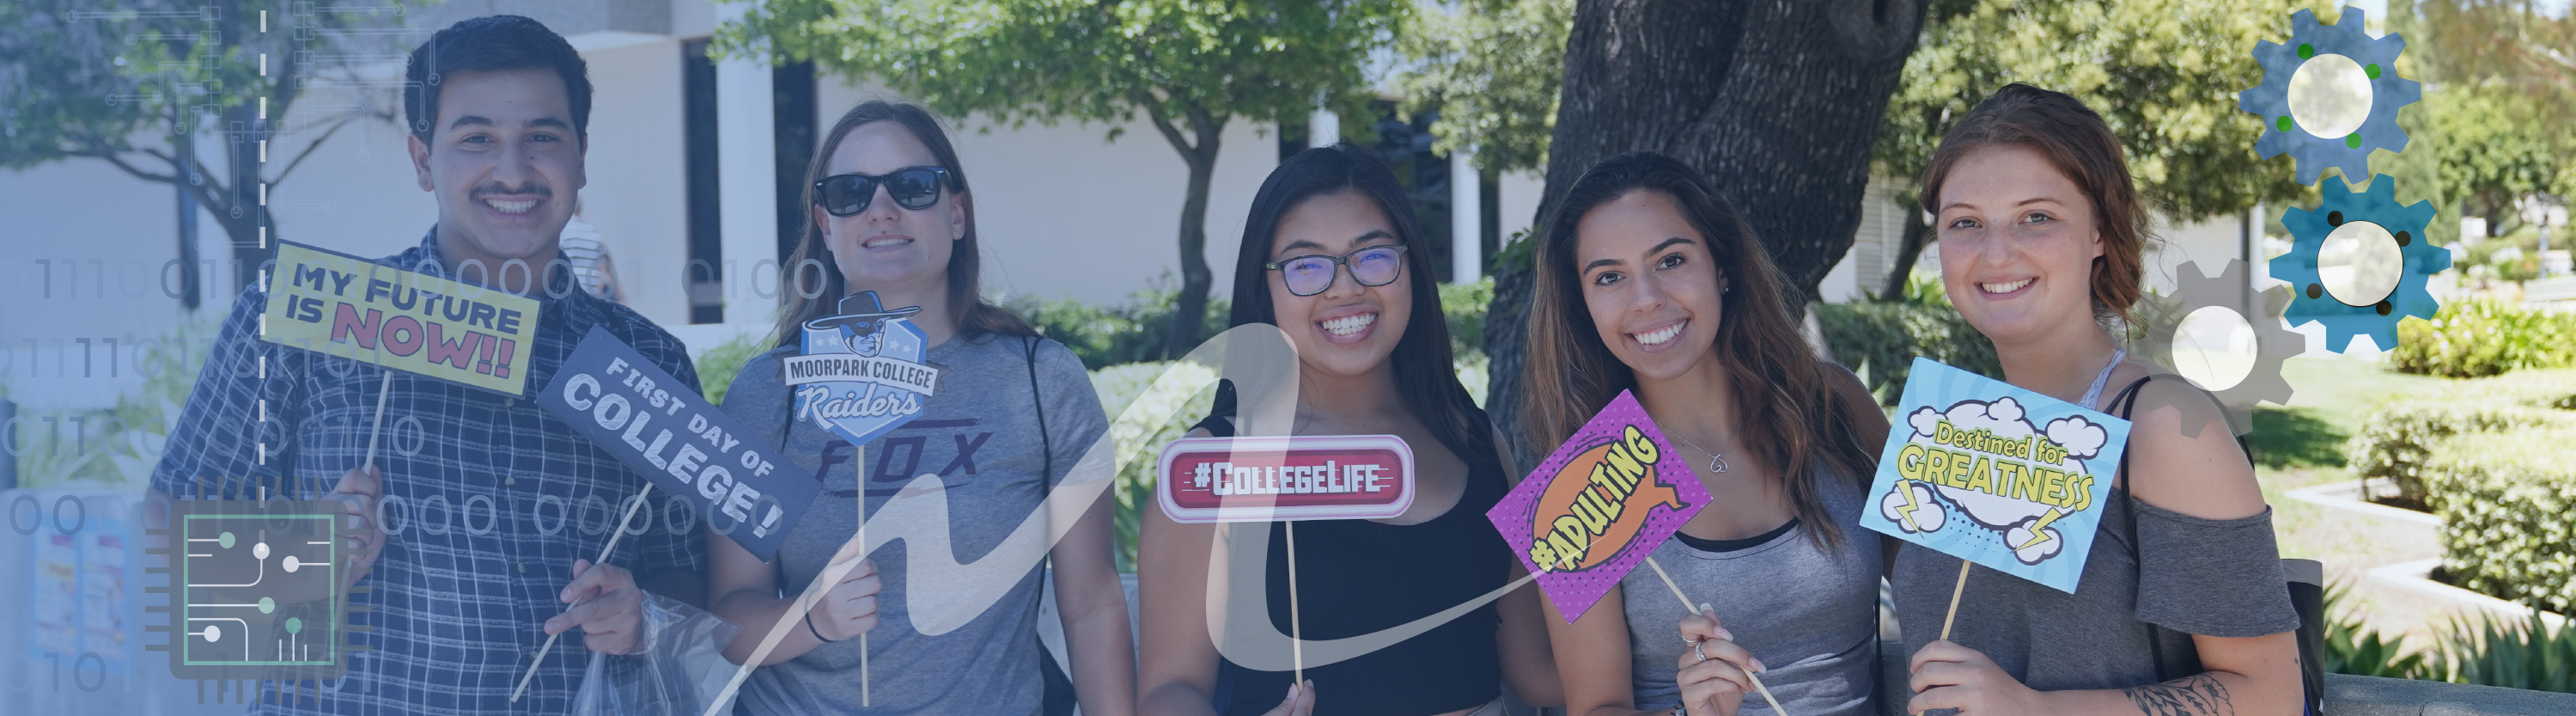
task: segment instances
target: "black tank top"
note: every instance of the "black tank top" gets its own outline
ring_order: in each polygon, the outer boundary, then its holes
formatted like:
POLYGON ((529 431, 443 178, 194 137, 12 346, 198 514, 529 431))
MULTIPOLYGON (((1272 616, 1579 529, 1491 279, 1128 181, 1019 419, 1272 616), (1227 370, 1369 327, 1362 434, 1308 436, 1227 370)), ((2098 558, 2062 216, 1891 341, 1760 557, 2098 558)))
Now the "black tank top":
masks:
MULTIPOLYGON (((1507 583, 1513 561, 1507 544, 1484 515, 1504 494, 1504 477, 1492 449, 1472 450, 1446 445, 1468 465, 1467 484, 1457 503, 1440 516, 1420 524, 1400 526, 1364 520, 1299 521, 1298 603, 1305 640, 1348 638, 1398 626, 1475 599, 1507 583)), ((1498 697, 1501 677, 1496 636, 1500 616, 1490 603, 1390 647, 1337 663, 1305 669, 1317 689, 1316 716, 1427 716, 1480 706, 1498 697)), ((1256 671, 1221 658, 1216 704, 1224 716, 1257 716, 1281 704, 1292 679, 1292 671, 1256 671)), ((1270 619, 1281 634, 1291 633, 1285 529, 1270 530, 1267 587, 1270 619)), ((1221 385, 1215 413, 1198 425, 1218 437, 1233 437, 1231 385, 1221 385)))

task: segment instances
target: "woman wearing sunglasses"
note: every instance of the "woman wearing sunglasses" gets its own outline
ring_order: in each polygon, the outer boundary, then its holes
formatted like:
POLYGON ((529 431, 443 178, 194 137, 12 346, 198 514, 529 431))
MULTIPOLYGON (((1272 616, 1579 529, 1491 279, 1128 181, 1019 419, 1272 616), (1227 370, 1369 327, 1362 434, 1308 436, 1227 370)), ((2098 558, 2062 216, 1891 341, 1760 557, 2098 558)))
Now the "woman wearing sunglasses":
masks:
POLYGON ((1639 152, 1608 158, 1578 178, 1550 220, 1537 253, 1524 412, 1529 437, 1536 446, 1557 447, 1623 390, 1630 390, 1674 444, 1713 499, 1651 556, 1694 602, 1686 608, 1653 568, 1635 570, 1571 625, 1548 603, 1547 622, 1573 716, 1770 714, 1747 673, 1757 673, 1785 710, 1798 716, 1871 713, 1877 666, 1877 593, 1884 562, 1881 537, 1854 528, 1888 423, 1853 373, 1814 357, 1785 306, 1782 280, 1740 215, 1691 167, 1665 155, 1639 152))
POLYGON ((2125 350, 2113 331, 2125 329, 2142 291, 2149 218, 2125 164, 2124 149, 2101 116, 2070 95, 2013 83, 1966 112, 1937 148, 1922 184, 1922 209, 1935 213, 1942 283, 1964 321, 1993 342, 2007 383, 2133 420, 2121 468, 2073 594, 1979 569, 1962 584, 1960 559, 1908 543, 1899 552, 1890 581, 1910 652, 1911 712, 1952 708, 1970 716, 2034 714, 2185 716, 2301 713, 2304 685, 2295 631, 2301 623, 2286 591, 2268 508, 2250 463, 2213 399, 2185 380, 2151 378, 2171 372, 2125 350), (1975 610, 1962 609, 1947 640, 1936 640, 1954 592, 1975 610), (2186 436, 2184 415, 2211 418, 2186 436))
MULTIPOLYGON (((770 563, 711 533, 713 611, 746 628, 725 650, 730 659, 745 661, 778 622, 792 625, 740 692, 739 710, 752 714, 861 713, 861 649, 867 649, 869 713, 988 715, 1038 713, 1043 689, 1038 623, 1042 556, 1049 557, 1079 704, 1085 714, 1120 716, 1133 712, 1133 645, 1123 593, 1114 570, 1109 503, 1094 502, 1069 526, 1016 534, 1108 428, 1080 360, 1060 344, 1039 338, 1022 319, 978 299, 979 262, 973 200, 953 146, 934 116, 910 104, 870 101, 846 113, 826 134, 808 171, 810 220, 780 284, 784 305, 774 350, 748 361, 730 389, 723 409, 764 433, 753 438, 784 449, 780 471, 817 477, 822 489, 770 563), (941 367, 940 390, 921 401, 919 417, 859 450, 803 415, 780 378, 782 358, 795 354, 808 324, 841 325, 861 353, 872 353, 887 320, 901 316, 923 331, 928 361, 941 367), (924 500, 945 500, 948 544, 898 543, 879 546, 804 615, 793 602, 830 565, 847 559, 862 499, 874 522, 907 485, 933 496, 905 496, 910 513, 924 500), (963 624, 916 625, 908 605, 927 599, 988 603, 963 624), (938 584, 914 583, 906 563, 926 560, 977 563, 982 575, 938 584), (1049 550, 1045 532, 1065 533, 1049 550)), ((1096 460, 1081 465, 1086 479, 1107 466, 1096 460)))
MULTIPOLYGON (((1399 627, 1464 603, 1482 606, 1383 649, 1305 670, 1306 681, 1292 685, 1292 672, 1255 670, 1224 658, 1209 633, 1210 580, 1210 546, 1246 525, 1181 524, 1147 508, 1140 538, 1140 589, 1144 616, 1140 711, 1155 716, 1420 716, 1499 713, 1502 683, 1532 704, 1553 705, 1557 688, 1532 587, 1489 598, 1523 572, 1483 514, 1502 497, 1514 472, 1484 414, 1455 377, 1446 329, 1408 200, 1390 170, 1363 151, 1346 144, 1303 151, 1274 170, 1253 200, 1238 260, 1231 323, 1277 325, 1298 352, 1293 435, 1393 434, 1414 451, 1418 491, 1409 511, 1393 519, 1298 522, 1292 578, 1286 530, 1270 525, 1265 596, 1251 597, 1282 635, 1298 628, 1307 642, 1357 637, 1399 627)), ((1215 413, 1189 435, 1233 436, 1235 397, 1221 386, 1215 413)))

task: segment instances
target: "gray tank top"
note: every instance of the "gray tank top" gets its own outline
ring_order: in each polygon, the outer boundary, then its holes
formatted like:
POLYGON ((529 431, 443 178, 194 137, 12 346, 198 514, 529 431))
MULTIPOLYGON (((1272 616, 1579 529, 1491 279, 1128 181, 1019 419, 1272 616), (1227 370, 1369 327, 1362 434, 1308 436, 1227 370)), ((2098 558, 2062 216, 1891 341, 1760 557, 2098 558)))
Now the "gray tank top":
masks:
MULTIPOLYGON (((1670 538, 1651 554, 1693 601, 1708 603, 1738 642, 1768 667, 1762 680, 1787 711, 1798 715, 1871 714, 1877 664, 1877 597, 1882 565, 1880 536, 1859 528, 1857 520, 1865 490, 1819 468, 1822 502, 1841 533, 1841 544, 1829 551, 1819 548, 1803 521, 1759 545, 1722 552, 1707 552, 1670 538)), ((1679 637, 1678 622, 1690 613, 1650 567, 1640 567, 1620 583, 1632 651, 1632 687, 1638 709, 1653 710, 1678 706, 1677 663, 1690 646, 1679 637)), ((1771 714, 1768 704, 1757 696, 1744 700, 1740 714, 1771 714)))

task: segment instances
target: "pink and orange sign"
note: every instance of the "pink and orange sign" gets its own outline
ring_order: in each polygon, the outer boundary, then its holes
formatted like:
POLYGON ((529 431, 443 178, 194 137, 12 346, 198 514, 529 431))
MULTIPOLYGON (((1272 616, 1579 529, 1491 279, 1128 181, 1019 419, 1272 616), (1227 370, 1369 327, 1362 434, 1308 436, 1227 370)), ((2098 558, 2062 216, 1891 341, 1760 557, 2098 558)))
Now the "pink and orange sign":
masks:
POLYGON ((1570 624, 1585 612, 1706 504, 1709 496, 1693 472, 1629 392, 1624 391, 1564 443, 1486 514, 1570 624))
POLYGON ((1161 455, 1157 500, 1167 516, 1178 522, 1193 523, 1284 520, 1381 519, 1403 515, 1415 497, 1414 459, 1408 444, 1394 435, 1183 438, 1168 444, 1161 455))

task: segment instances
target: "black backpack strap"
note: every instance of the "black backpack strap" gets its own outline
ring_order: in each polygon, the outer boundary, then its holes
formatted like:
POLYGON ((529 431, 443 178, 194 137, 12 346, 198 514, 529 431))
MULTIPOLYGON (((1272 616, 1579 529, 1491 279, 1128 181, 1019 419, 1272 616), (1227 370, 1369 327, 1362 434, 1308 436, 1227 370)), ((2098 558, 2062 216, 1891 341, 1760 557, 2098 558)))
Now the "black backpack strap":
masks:
POLYGON ((1040 433, 1044 468, 1041 477, 1042 481, 1053 479, 1051 438, 1046 427, 1046 411, 1043 404, 1043 393, 1037 377, 1035 357, 1039 339, 1032 336, 1024 338, 1028 370, 1040 433))
POLYGON ((1231 379, 1220 379, 1216 393, 1212 403, 1210 414, 1191 427, 1195 429, 1206 429, 1211 437, 1234 437, 1236 433, 1235 426, 1231 420, 1237 413, 1237 392, 1231 379))
MULTIPOLYGON (((2144 580, 2142 551, 2137 523, 2137 509, 2129 480, 2129 467, 2130 451, 2124 448, 2115 474, 2112 496, 2123 509, 2125 520, 2125 534, 2133 566, 2138 570, 2136 579, 2144 580)), ((2131 420, 2141 389, 2155 377, 2151 375, 2130 382, 2106 405, 2114 415, 2125 420, 2131 420)), ((2156 682, 2170 681, 2160 639, 2160 627, 2151 623, 2146 623, 2151 660, 2156 671, 2156 682)))

